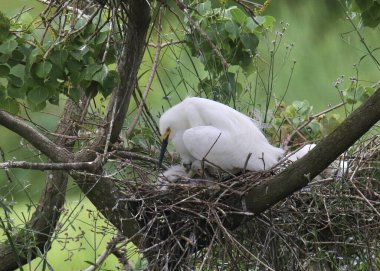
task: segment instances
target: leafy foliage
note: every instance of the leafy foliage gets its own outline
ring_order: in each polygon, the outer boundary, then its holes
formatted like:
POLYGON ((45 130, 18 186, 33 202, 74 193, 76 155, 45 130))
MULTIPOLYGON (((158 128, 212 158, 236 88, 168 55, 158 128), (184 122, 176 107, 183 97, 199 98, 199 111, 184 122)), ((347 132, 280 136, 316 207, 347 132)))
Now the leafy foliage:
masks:
POLYGON ((227 102, 244 88, 237 81, 237 73, 226 69, 221 58, 230 66, 239 66, 245 74, 250 75, 254 70, 254 56, 259 43, 259 38, 266 29, 271 29, 275 20, 272 16, 250 16, 236 6, 226 7, 224 5, 214 8, 212 1, 206 1, 194 5, 194 10, 191 14, 191 19, 196 25, 195 27, 189 20, 185 20, 188 26, 185 38, 192 56, 199 58, 205 66, 205 68, 210 74, 210 78, 203 79, 200 83, 198 87, 204 91, 211 97, 216 100, 227 102), (210 43, 214 44, 216 48, 220 51, 220 55, 216 54, 210 43), (199 32, 202 31, 208 35, 206 36, 199 32))
POLYGON ((378 0, 355 0, 351 1, 348 2, 351 2, 351 7, 354 12, 356 12, 360 13, 362 20, 364 26, 372 27, 373 28, 379 25, 380 23, 380 1, 378 0))
POLYGON ((118 75, 112 68, 115 63, 114 50, 106 51, 105 41, 110 34, 107 23, 99 30, 95 22, 87 25, 83 18, 73 28, 78 31, 75 35, 67 36, 59 42, 55 41, 57 30, 51 27, 49 36, 34 27, 38 22, 34 21, 30 14, 24 13, 18 21, 10 20, 0 13, 0 95, 1 99, 0 107, 15 114, 19 110, 17 101, 25 101, 30 108, 35 111, 42 110, 48 102, 58 106, 60 93, 68 96, 78 101, 82 90, 95 96, 98 91, 106 98, 118 83, 118 75))

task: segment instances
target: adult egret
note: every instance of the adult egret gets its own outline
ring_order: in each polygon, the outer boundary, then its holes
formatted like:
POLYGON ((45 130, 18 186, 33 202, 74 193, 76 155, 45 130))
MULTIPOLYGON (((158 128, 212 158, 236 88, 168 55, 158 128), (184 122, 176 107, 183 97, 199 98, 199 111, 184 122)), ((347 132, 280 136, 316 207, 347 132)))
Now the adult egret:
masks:
POLYGON ((161 116, 159 124, 163 142, 159 159, 159 165, 161 164, 166 148, 169 139, 171 141, 175 150, 180 154, 183 164, 191 164, 195 161, 200 161, 204 159, 213 164, 229 172, 236 172, 243 169, 257 171, 269 169, 275 165, 284 154, 284 150, 273 146, 269 143, 265 136, 249 117, 223 104, 203 98, 192 97, 186 99, 169 109, 161 116))

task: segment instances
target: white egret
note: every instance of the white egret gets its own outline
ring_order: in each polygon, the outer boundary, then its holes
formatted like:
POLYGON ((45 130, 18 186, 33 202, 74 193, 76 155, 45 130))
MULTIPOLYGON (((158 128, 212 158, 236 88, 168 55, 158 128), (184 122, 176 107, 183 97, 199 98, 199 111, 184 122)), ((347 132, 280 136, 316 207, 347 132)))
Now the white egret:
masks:
POLYGON ((195 161, 200 161, 204 159, 226 171, 235 172, 244 169, 252 171, 257 171, 269 169, 275 165, 284 154, 284 150, 271 145, 261 131, 249 117, 223 104, 210 100, 202 98, 191 97, 184 100, 180 103, 167 110, 160 118, 160 132, 163 138, 163 144, 160 155, 159 164, 161 163, 167 145, 167 141, 171 140, 175 150, 179 153, 184 164, 191 164, 195 161))

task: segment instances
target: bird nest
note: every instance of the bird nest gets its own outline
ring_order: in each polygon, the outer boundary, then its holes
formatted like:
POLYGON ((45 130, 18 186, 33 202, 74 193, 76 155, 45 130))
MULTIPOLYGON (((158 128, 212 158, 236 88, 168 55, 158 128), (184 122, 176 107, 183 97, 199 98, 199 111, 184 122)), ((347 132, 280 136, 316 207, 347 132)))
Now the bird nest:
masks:
POLYGON ((312 270, 318 266, 327 270, 343 268, 379 268, 380 248, 380 238, 379 233, 380 221, 379 144, 375 139, 361 144, 351 151, 352 155, 349 160, 350 169, 343 172, 333 171, 326 171, 319 177, 311 181, 309 185, 261 214, 254 214, 245 209, 244 194, 257 183, 275 174, 285 166, 280 165, 270 171, 260 172, 250 172, 236 176, 222 176, 221 180, 188 179, 184 178, 163 188, 160 184, 148 181, 134 185, 120 185, 131 203, 131 210, 139 220, 143 235, 141 250, 148 263, 147 270, 312 270))

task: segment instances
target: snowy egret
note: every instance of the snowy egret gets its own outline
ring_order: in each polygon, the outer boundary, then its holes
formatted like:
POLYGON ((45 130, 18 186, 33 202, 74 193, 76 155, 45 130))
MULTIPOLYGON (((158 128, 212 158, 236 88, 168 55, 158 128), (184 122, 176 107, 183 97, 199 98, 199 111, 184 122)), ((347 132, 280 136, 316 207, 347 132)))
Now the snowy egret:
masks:
POLYGON ((180 154, 183 164, 191 165, 195 161, 201 161, 204 159, 226 171, 235 172, 244 169, 255 171, 265 170, 273 167, 284 154, 284 150, 271 145, 261 131, 249 117, 223 104, 203 98, 191 97, 184 100, 180 103, 167 110, 160 118, 160 132, 163 139, 163 143, 159 159, 159 165, 161 164, 166 148, 168 140, 171 140, 175 150, 180 154))

